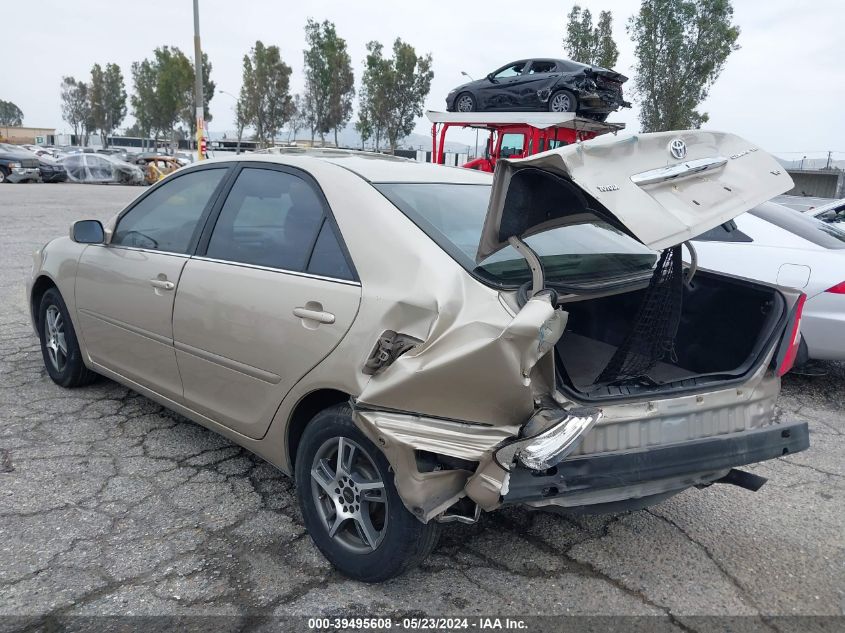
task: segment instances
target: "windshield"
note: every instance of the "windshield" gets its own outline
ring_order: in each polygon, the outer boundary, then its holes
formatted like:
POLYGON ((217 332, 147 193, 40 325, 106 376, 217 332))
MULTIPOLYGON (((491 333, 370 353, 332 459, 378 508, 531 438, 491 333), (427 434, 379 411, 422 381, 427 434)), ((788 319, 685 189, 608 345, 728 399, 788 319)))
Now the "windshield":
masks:
POLYGON ((845 232, 836 225, 826 223, 801 212, 774 203, 759 206, 749 211, 751 215, 763 219, 816 245, 829 249, 845 249, 845 232))
MULTIPOLYGON (((465 268, 496 284, 515 287, 531 280, 531 274, 526 261, 509 245, 476 265, 475 260, 490 194, 490 185, 427 183, 382 183, 373 185, 465 268)), ((551 284, 579 286, 625 278, 650 271, 658 254, 599 219, 588 222, 561 227, 529 237, 526 241, 542 260, 547 281, 551 284)))

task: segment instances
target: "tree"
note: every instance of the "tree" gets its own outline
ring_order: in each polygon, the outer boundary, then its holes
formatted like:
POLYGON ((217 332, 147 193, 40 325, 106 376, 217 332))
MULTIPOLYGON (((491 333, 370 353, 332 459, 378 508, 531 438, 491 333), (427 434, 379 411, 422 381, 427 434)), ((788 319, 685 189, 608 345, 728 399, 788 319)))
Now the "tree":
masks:
POLYGON ((123 132, 123 136, 128 137, 145 137, 146 132, 140 127, 137 121, 131 125, 124 128, 123 132))
POLYGON ((391 151, 394 152, 399 141, 413 131, 417 118, 423 115, 423 103, 429 92, 433 76, 431 55, 417 56, 414 47, 397 37, 393 47, 393 58, 389 60, 388 89, 384 97, 387 104, 384 128, 391 151))
POLYGON ((0 100, 0 125, 11 127, 21 126, 23 121, 24 115, 20 108, 17 105, 10 101, 0 100))
POLYGON ((155 49, 152 61, 148 59, 133 63, 132 69, 134 88, 134 93, 131 99, 133 113, 141 129, 149 129, 158 141, 159 133, 165 133, 173 140, 175 126, 180 120, 186 108, 186 99, 189 104, 194 77, 193 67, 189 58, 177 47, 163 46, 155 49))
POLYGON ((327 20, 321 23, 308 19, 305 28, 307 49, 303 51, 306 81, 306 95, 312 111, 316 130, 320 135, 324 144, 324 134, 333 129, 336 146, 338 141, 337 131, 348 123, 352 113, 352 99, 354 95, 354 76, 345 40, 337 35, 335 25, 327 20))
POLYGON ((574 5, 567 17, 566 35, 563 41, 564 46, 570 58, 585 64, 608 68, 612 68, 618 59, 619 51, 612 35, 612 13, 608 11, 600 11, 597 27, 593 27, 592 14, 589 9, 583 9, 578 5, 574 5))
POLYGON ((240 147, 243 136, 244 130, 250 123, 247 105, 243 99, 239 98, 236 102, 235 109, 235 121, 237 129, 237 143, 236 152, 240 155, 240 147))
POLYGON ((423 103, 429 91, 433 75, 431 55, 417 56, 414 47, 397 38, 393 46, 393 56, 386 59, 382 43, 374 41, 367 43, 368 54, 365 63, 365 69, 362 81, 359 114, 356 128, 364 141, 373 138, 376 151, 380 149, 381 140, 386 137, 391 151, 395 151, 399 141, 413 131, 417 117, 421 116, 423 103))
POLYGON ((74 136, 78 139, 82 137, 87 122, 90 118, 90 106, 88 98, 88 86, 85 82, 77 81, 74 77, 68 76, 62 78, 61 89, 61 100, 62 118, 72 127, 74 136))
POLYGON ((305 129, 309 125, 308 114, 304 98, 299 93, 293 97, 292 108, 292 114, 288 124, 288 142, 295 141, 297 132, 301 129, 305 129))
POLYGON ((643 131, 648 132, 699 127, 709 119, 707 113, 699 113, 696 109, 706 98, 712 85, 720 74, 730 53, 740 47, 736 44, 740 31, 732 22, 733 10, 730 0, 643 0, 638 14, 630 18, 627 29, 635 44, 636 61, 635 94, 641 103, 640 120, 643 131))
POLYGON ((122 73, 118 65, 110 63, 103 69, 98 63, 93 66, 91 72, 91 80, 88 91, 90 117, 94 130, 99 130, 103 145, 107 145, 109 136, 122 122, 127 113, 126 101, 127 97, 122 73))
POLYGON ((367 44, 368 55, 365 60, 365 65, 359 99, 359 116, 355 127, 362 138, 362 142, 373 138, 375 150, 379 151, 381 141, 385 133, 390 107, 390 95, 394 78, 393 64, 390 60, 384 57, 382 44, 376 41, 372 41, 367 44))
POLYGON ((362 80, 362 86, 359 92, 359 102, 358 119, 354 125, 354 128, 360 137, 362 150, 364 149, 366 141, 373 137, 375 132, 374 125, 372 118, 372 107, 370 104, 370 97, 369 92, 362 80))
POLYGON ((613 38, 612 31, 612 13, 609 11, 600 11, 599 18, 594 34, 595 47, 593 63, 603 68, 612 69, 619 57, 619 49, 613 38))
MULTIPOLYGON (((212 68, 211 64, 206 53, 202 53, 202 72, 203 92, 204 120, 207 122, 212 120, 212 116, 209 109, 209 105, 214 95, 216 87, 216 83, 210 79, 212 68)), ((195 81, 192 81, 190 88, 184 99, 184 108, 181 118, 189 131, 191 140, 196 138, 196 88, 195 81)), ((194 60, 189 60, 193 73, 194 60)))
POLYGON ((156 130, 156 123, 158 119, 157 110, 157 98, 156 94, 157 72, 154 62, 145 59, 141 62, 132 63, 133 93, 130 99, 132 107, 132 113, 136 120, 134 127, 140 136, 146 139, 156 130))
POLYGON ((291 68, 282 60, 278 46, 265 46, 259 39, 243 61, 243 80, 239 102, 243 104, 245 120, 255 128, 257 138, 262 142, 274 141, 277 134, 291 117, 293 110, 293 104, 289 91, 291 68))

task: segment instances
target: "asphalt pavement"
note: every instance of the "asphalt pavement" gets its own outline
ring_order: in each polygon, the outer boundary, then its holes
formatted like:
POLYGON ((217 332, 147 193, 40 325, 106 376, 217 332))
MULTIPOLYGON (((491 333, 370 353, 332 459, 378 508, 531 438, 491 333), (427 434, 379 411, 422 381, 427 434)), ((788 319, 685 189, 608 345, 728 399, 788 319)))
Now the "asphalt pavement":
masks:
POLYGON ((304 531, 291 481, 271 466, 231 442, 106 379, 80 390, 62 390, 48 379, 28 316, 25 288, 33 249, 66 232, 73 219, 108 218, 144 189, 114 186, 29 184, 0 186, 0 617, 0 630, 29 624, 36 630, 45 617, 116 615, 303 615, 308 616, 415 615, 661 615, 672 630, 701 630, 707 622, 692 616, 746 616, 741 622, 774 630, 788 629, 790 620, 772 616, 845 615, 845 363, 822 363, 823 377, 786 376, 777 414, 810 422, 811 449, 751 468, 770 480, 758 493, 724 485, 688 491, 647 510, 615 515, 569 518, 519 509, 488 515, 476 526, 448 526, 434 555, 420 568, 380 586, 346 580, 327 564, 304 531))

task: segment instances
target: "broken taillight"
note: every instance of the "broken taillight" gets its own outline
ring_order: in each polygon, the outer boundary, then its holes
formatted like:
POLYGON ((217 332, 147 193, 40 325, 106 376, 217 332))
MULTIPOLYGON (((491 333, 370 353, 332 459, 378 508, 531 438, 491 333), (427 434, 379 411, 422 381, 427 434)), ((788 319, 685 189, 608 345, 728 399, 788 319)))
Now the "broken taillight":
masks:
POLYGON ((845 294, 845 281, 835 285, 830 288, 828 288, 825 292, 837 294, 845 294))
POLYGON ((800 344, 800 324, 804 306, 807 296, 802 293, 797 302, 791 324, 791 331, 788 346, 777 370, 777 376, 782 376, 792 369, 797 355, 800 344))

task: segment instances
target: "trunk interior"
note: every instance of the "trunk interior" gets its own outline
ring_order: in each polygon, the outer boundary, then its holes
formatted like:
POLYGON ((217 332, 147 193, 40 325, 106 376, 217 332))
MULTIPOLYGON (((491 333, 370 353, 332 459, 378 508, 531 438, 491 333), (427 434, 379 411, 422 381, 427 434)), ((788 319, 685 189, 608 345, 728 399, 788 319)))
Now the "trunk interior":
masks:
POLYGON ((740 378, 754 368, 771 346, 774 335, 781 329, 786 315, 784 298, 775 289, 745 281, 698 270, 689 287, 684 285, 679 324, 673 350, 665 354, 643 377, 608 383, 596 383, 598 378, 632 328, 646 289, 599 298, 567 303, 564 308, 569 314, 567 328, 556 347, 559 378, 563 387, 589 399, 621 397, 679 388, 686 389, 709 383, 740 378))

